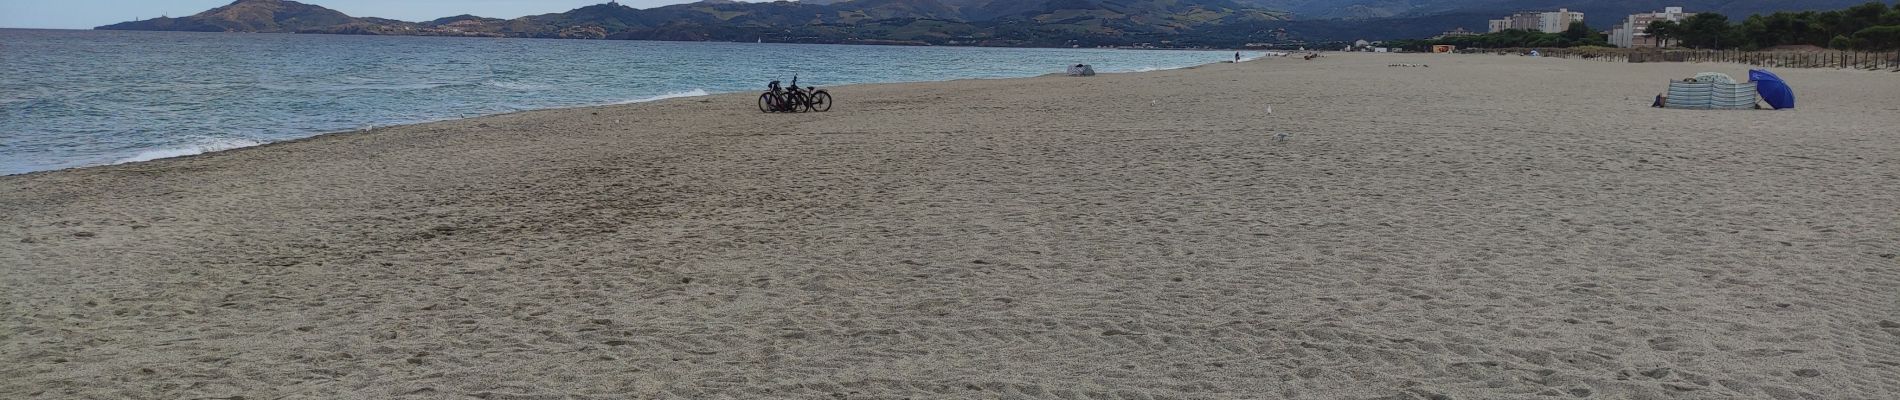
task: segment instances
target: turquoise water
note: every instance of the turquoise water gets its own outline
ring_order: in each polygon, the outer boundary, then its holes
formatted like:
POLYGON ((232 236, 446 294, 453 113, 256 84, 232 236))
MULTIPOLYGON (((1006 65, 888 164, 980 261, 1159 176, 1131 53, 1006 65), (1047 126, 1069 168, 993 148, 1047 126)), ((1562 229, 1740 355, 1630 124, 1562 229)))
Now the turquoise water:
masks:
POLYGON ((1035 76, 1063 72, 1068 64, 1087 63, 1106 73, 1186 67, 1232 59, 1232 52, 1075 49, 1021 49, 458 38, 214 33, 0 30, 0 175, 145 160, 236 148, 366 127, 434 121, 525 110, 620 103, 762 89, 767 81, 799 75, 801 84, 827 86, 846 84, 1035 76))

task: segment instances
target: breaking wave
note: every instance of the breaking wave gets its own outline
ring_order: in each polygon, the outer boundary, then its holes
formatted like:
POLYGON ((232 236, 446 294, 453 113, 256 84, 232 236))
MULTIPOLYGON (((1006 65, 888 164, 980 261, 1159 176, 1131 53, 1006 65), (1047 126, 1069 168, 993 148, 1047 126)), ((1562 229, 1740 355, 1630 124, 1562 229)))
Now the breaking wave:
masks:
POLYGON ((118 160, 112 164, 119 164, 148 161, 167 158, 180 157, 261 145, 264 143, 255 140, 236 138, 206 138, 189 145, 146 150, 129 157, 118 160))
POLYGON ((650 97, 611 103, 615 105, 640 103, 657 101, 678 98, 706 96, 711 94, 703 89, 695 89, 688 91, 671 93, 650 97))

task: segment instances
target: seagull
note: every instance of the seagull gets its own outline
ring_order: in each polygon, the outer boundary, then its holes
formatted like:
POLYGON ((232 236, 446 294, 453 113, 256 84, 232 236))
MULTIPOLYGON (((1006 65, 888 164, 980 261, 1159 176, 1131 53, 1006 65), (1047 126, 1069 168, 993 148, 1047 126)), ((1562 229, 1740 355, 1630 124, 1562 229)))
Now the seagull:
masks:
POLYGON ((1266 111, 1267 115, 1273 115, 1273 109, 1271 106, 1267 106, 1266 111))
POLYGON ((1274 137, 1275 141, 1279 143, 1284 143, 1293 136, 1292 134, 1284 132, 1275 133, 1274 137))

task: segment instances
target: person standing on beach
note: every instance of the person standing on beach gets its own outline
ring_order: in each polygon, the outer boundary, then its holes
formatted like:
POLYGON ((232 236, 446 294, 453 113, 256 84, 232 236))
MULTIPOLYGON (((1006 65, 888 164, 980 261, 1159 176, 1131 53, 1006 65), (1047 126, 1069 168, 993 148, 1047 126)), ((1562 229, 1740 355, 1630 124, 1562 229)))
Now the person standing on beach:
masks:
POLYGON ((1241 58, 1241 54, 1240 52, 1236 52, 1234 58, 1235 56, 1235 61, 1233 62, 1237 63, 1240 62, 1241 58))

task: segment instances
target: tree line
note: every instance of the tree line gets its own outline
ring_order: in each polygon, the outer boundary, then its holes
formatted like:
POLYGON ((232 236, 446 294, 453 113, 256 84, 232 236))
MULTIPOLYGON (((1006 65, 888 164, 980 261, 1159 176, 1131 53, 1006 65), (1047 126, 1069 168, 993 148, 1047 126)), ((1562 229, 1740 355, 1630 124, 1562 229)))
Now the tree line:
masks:
POLYGON ((1415 40, 1400 40, 1388 42, 1389 47, 1420 51, 1424 51, 1435 45, 1453 45, 1462 48, 1562 48, 1586 46, 1610 47, 1607 36, 1590 28, 1586 23, 1578 21, 1573 23, 1562 33, 1548 33, 1539 31, 1514 29, 1480 35, 1443 37, 1435 39, 1415 40))
MULTIPOLYGON (((1753 50, 1788 45, 1809 45, 1845 50, 1900 50, 1900 3, 1892 6, 1876 1, 1840 10, 1813 12, 1779 12, 1768 15, 1753 15, 1738 23, 1731 23, 1727 16, 1714 13, 1702 13, 1677 21, 1656 21, 1647 28, 1647 32, 1670 46, 1703 49, 1730 49, 1753 50)), ((1402 40, 1390 42, 1391 47, 1422 51, 1434 45, 1453 45, 1462 48, 1559 48, 1593 46, 1609 47, 1608 38, 1579 21, 1561 33, 1514 30, 1479 35, 1418 40, 1402 40)))
POLYGON ((1792 13, 1780 12, 1765 16, 1753 15, 1737 24, 1731 24, 1727 16, 1710 13, 1698 14, 1680 21, 1657 21, 1648 26, 1648 33, 1675 46, 1703 49, 1734 49, 1751 50, 1788 45, 1809 45, 1844 50, 1883 50, 1900 49, 1900 3, 1890 7, 1880 2, 1871 2, 1842 10, 1792 13))

